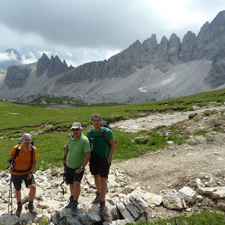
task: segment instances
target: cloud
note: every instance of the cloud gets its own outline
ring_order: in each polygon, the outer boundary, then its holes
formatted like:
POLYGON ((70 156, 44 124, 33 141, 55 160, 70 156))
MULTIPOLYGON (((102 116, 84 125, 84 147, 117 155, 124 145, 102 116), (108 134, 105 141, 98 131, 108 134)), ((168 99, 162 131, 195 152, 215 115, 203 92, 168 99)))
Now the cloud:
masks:
POLYGON ((28 64, 32 63, 37 62, 39 58, 36 57, 33 53, 34 52, 28 52, 28 54, 26 56, 24 55, 21 56, 21 64, 28 64))
POLYGON ((189 31, 193 32, 197 35, 202 25, 207 21, 211 21, 224 6, 224 0, 169 0, 122 0, 124 1, 116 0, 111 1, 93 0, 78 1, 70 0, 44 0, 32 1, 22 0, 18 1, 10 0, 2 0, 0 4, 0 28, 1 32, 0 41, 0 51, 10 48, 14 48, 23 54, 30 51, 48 52, 54 55, 58 54, 61 60, 70 60, 75 66, 90 61, 95 61, 107 59, 114 54, 127 48, 138 39, 142 42, 155 33, 159 44, 161 39, 164 35, 169 39, 172 33, 176 33, 182 41, 183 36, 189 31))
POLYGON ((0 53, 0 62, 7 61, 16 61, 17 59, 17 57, 13 52, 12 50, 10 53, 6 52, 0 53))

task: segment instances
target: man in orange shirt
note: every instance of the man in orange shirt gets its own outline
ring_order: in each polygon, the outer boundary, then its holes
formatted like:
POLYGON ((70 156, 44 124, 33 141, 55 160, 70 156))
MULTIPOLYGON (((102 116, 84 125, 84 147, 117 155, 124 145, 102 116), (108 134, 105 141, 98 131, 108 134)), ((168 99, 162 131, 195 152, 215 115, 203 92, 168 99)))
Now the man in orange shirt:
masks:
POLYGON ((33 203, 35 197, 36 191, 36 184, 33 176, 33 172, 35 168, 37 159, 37 152, 35 147, 31 145, 31 136, 29 133, 25 133, 21 139, 22 143, 15 146, 13 148, 10 155, 9 162, 9 163, 13 161, 14 162, 14 166, 10 171, 12 177, 12 181, 15 188, 15 194, 18 206, 17 208, 16 215, 19 217, 22 211, 21 194, 21 187, 22 181, 24 181, 26 185, 30 190, 29 195, 29 202, 28 207, 29 211, 32 215, 37 213, 34 208, 33 203))

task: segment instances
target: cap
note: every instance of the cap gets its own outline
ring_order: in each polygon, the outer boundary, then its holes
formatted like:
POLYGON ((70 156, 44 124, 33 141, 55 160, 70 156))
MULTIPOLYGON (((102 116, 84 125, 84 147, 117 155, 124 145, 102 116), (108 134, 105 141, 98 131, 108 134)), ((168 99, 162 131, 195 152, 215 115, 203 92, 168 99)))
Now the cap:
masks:
POLYGON ((32 135, 31 137, 31 134, 27 133, 24 133, 22 137, 23 138, 27 138, 31 139, 32 135))
POLYGON ((79 128, 82 129, 82 125, 78 122, 74 122, 76 123, 73 123, 71 129, 75 129, 79 128))

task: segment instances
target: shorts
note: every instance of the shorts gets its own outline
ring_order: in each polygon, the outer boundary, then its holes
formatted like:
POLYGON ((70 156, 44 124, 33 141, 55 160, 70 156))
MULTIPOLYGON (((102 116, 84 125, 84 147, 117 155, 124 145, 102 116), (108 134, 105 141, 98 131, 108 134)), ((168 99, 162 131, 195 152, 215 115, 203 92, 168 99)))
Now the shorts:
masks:
POLYGON ((66 166, 66 183, 69 184, 73 184, 75 182, 81 182, 81 181, 83 177, 84 171, 80 172, 82 173, 77 174, 76 175, 75 170, 78 169, 80 168, 72 169, 66 166))
POLYGON ((89 163, 91 174, 94 175, 100 175, 100 177, 108 178, 109 171, 111 163, 108 163, 107 158, 103 157, 97 155, 92 152, 91 151, 90 165, 89 163))
POLYGON ((32 179, 28 180, 27 181, 28 174, 22 175, 16 175, 12 174, 12 181, 14 186, 17 191, 21 190, 21 185, 23 180, 25 183, 26 187, 27 187, 29 186, 27 185, 36 184, 35 180, 33 175, 32 174, 32 179))

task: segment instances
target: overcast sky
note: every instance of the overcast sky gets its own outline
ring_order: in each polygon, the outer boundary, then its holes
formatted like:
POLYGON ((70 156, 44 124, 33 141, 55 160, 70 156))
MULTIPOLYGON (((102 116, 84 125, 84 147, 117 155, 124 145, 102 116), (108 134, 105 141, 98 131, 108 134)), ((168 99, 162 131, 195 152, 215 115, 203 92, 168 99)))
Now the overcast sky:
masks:
MULTIPOLYGON (((225 0, 82 0, 0 0, 0 52, 4 52, 6 49, 13 48, 17 50, 21 55, 25 54, 32 57, 29 61, 24 59, 24 63, 37 61, 44 51, 49 55, 58 55, 61 60, 66 60, 68 65, 77 66, 86 62, 103 60, 127 48, 138 39, 141 43, 155 33, 159 44, 161 39, 164 35, 169 39, 172 33, 177 34, 181 40, 188 31, 192 31, 197 35, 200 29, 205 22, 211 22, 216 16, 218 12, 225 9, 225 0)), ((0 62, 7 54, 0 53, 0 62)))

